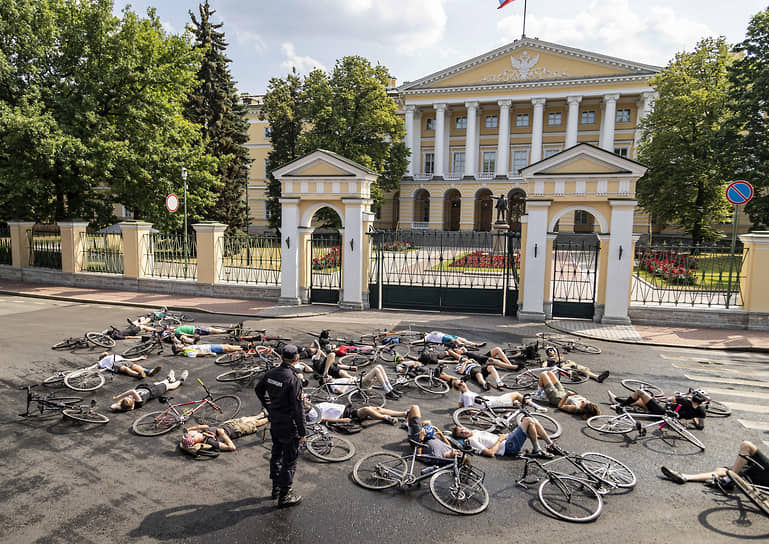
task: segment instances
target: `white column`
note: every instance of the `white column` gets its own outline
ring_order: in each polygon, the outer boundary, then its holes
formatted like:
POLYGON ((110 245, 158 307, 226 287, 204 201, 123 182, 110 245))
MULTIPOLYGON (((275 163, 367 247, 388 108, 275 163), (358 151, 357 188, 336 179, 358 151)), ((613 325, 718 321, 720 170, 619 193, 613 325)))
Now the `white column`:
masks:
POLYGON ((643 92, 637 103, 636 130, 634 134, 634 143, 631 158, 636 159, 638 146, 641 140, 642 136, 641 130, 638 127, 643 119, 651 112, 655 96, 655 92, 643 92))
POLYGON ((601 129, 599 147, 610 152, 614 152, 614 135, 616 120, 616 103, 619 98, 620 94, 612 94, 603 96, 603 116, 601 124, 601 129))
POLYGON ((299 226, 299 198, 282 198, 278 200, 281 204, 281 295, 278 304, 289 305, 300 304, 299 289, 299 263, 300 249, 299 226))
POLYGON ((447 106, 445 103, 433 104, 436 114, 435 130, 434 143, 434 177, 443 178, 444 174, 444 160, 446 155, 445 142, 445 114, 447 106))
POLYGON ((567 128, 566 135, 565 148, 567 149, 577 144, 578 138, 579 112, 579 107, 582 97, 580 96, 567 96, 568 109, 567 128))
POLYGON ((411 152, 409 159, 408 166, 407 175, 413 177, 415 172, 414 165, 419 163, 415 160, 414 151, 414 134, 415 130, 414 123, 414 115, 416 107, 412 105, 407 105, 405 109, 405 130, 406 132, 405 143, 407 147, 411 152))
POLYGON ((529 164, 535 163, 541 160, 542 156, 543 126, 543 121, 544 107, 546 102, 546 98, 533 98, 532 101, 533 107, 532 132, 532 136, 530 156, 530 160, 529 164))
POLYGON ((422 145, 422 114, 420 110, 415 110, 414 123, 415 129, 412 140, 413 146, 412 156, 413 160, 415 174, 422 174, 422 169, 421 165, 422 161, 422 153, 421 149, 422 145))
POLYGON ((611 216, 606 284, 606 292, 604 304, 604 314, 601 322, 611 324, 631 324, 628 314, 633 258, 632 252, 634 211, 637 204, 636 200, 610 200, 611 216))
POLYGON ((362 295, 363 291, 363 257, 364 231, 363 226, 366 207, 369 203, 366 199, 343 199, 345 216, 344 220, 345 232, 343 244, 343 285, 341 301, 339 305, 341 309, 354 310, 362 310, 364 306, 362 295))
POLYGON ((498 104, 500 108, 499 115, 498 132, 498 145, 496 163, 496 177, 506 178, 509 169, 510 131, 510 109, 512 102, 511 100, 499 100, 498 104))
POLYGON ((522 306, 518 314, 519 321, 545 321, 544 302, 544 291, 547 260, 553 257, 547 253, 547 232, 550 201, 527 201, 526 205, 527 211, 526 219, 527 225, 525 245, 524 268, 524 285, 522 306))
POLYGON ((476 143, 479 133, 477 123, 477 118, 479 102, 466 102, 465 105, 467 109, 467 124, 465 150, 465 167, 464 178, 475 178, 477 159, 476 157, 477 149, 476 143))

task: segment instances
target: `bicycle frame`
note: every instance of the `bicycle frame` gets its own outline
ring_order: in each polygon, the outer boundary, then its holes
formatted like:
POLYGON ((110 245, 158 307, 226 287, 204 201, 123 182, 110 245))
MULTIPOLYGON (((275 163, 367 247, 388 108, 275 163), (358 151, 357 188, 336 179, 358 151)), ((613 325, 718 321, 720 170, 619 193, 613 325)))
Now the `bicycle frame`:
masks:
POLYGON ((172 419, 182 424, 188 420, 200 409, 204 406, 207 405, 215 406, 207 396, 200 400, 187 402, 176 404, 169 404, 167 408, 162 413, 158 415, 156 419, 160 420, 167 419, 167 414, 172 413, 173 415, 172 419), (182 407, 193 405, 196 407, 193 408, 184 408, 182 407), (178 409, 183 408, 181 412, 178 409))
MULTIPOLYGON (((529 483, 525 482, 529 472, 529 466, 534 465, 545 474, 548 478, 564 476, 577 479, 596 490, 599 494, 605 494, 620 487, 616 483, 602 478, 586 469, 582 463, 583 456, 564 452, 566 455, 549 460, 544 462, 532 457, 520 456, 525 459, 524 469, 520 479, 515 484, 527 490, 529 483), (576 475, 548 468, 551 464, 567 461, 572 466, 579 470, 584 476, 576 475)), ((539 478, 530 483, 540 482, 539 478)))

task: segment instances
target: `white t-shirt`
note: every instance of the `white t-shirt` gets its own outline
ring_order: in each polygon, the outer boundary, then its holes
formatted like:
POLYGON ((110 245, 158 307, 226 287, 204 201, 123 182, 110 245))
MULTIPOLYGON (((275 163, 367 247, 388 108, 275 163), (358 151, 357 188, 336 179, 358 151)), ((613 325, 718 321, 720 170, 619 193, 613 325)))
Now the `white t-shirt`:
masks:
MULTIPOLYGON (((499 435, 485 431, 475 430, 471 436, 466 440, 470 446, 477 454, 481 454, 483 449, 491 449, 497 442, 499 435)), ((503 456, 505 451, 505 444, 506 440, 503 440, 497 452, 496 456, 503 456)))
POLYGON ((327 402, 323 402, 314 405, 313 407, 307 415, 307 421, 312 422, 318 421, 322 419, 340 419, 344 413, 345 405, 327 402))
POLYGON ((460 393, 459 398, 459 402, 465 407, 472 407, 481 408, 488 405, 493 408, 505 407, 512 406, 509 395, 491 396, 484 396, 486 402, 484 403, 475 401, 480 394, 468 390, 468 391, 460 393))
POLYGON ((106 356, 100 360, 98 364, 99 368, 106 369, 113 369, 116 364, 126 359, 120 355, 115 354, 106 356))
POLYGON ((341 394, 347 392, 351 386, 355 384, 355 380, 350 378, 337 378, 329 382, 331 391, 336 394, 341 394))
POLYGON ((427 342, 432 343, 441 343, 443 342, 444 334, 441 332, 437 331, 433 331, 429 333, 428 333, 425 339, 427 342))

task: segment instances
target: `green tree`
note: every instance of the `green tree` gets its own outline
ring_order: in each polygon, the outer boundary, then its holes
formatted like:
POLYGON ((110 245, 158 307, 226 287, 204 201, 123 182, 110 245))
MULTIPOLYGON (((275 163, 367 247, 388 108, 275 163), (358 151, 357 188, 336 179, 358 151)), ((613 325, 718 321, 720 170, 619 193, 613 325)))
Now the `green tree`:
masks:
POLYGON ((725 221, 729 215, 730 207, 724 196, 724 188, 729 176, 728 167, 720 158, 720 135, 725 123, 733 114, 727 103, 729 86, 727 71, 733 58, 724 39, 706 38, 699 42, 692 53, 682 52, 650 82, 658 94, 653 110, 642 123, 642 139, 639 151, 639 160, 649 167, 648 173, 639 180, 636 193, 641 206, 663 224, 676 224, 691 235, 694 241, 717 238, 719 234, 709 225, 725 221))
POLYGON ((767 115, 767 106, 769 102, 769 8, 753 16, 749 25, 746 39, 734 48, 739 56, 730 69, 731 93, 735 115, 728 125, 723 143, 726 154, 725 160, 733 163, 733 179, 745 179, 753 183, 756 189, 754 198, 745 206, 745 210, 749 215, 754 226, 769 225, 769 119, 767 115))
POLYGON ((186 37, 167 35, 152 9, 143 18, 126 9, 120 18, 113 15, 111 0, 7 0, 0 4, 0 219, 30 219, 44 223, 79 216, 99 226, 114 220, 111 212, 113 203, 125 204, 139 219, 146 219, 165 229, 177 229, 183 219, 164 210, 164 197, 171 191, 181 192, 180 170, 183 164, 190 172, 190 192, 188 206, 192 220, 197 220, 214 199, 211 190, 216 162, 206 155, 197 126, 184 119, 182 106, 194 83, 201 56, 186 37))
POLYGON ((248 123, 246 119, 247 107, 239 98, 228 66, 231 61, 225 54, 228 45, 223 32, 218 30, 224 25, 211 23, 211 16, 215 13, 207 1, 199 6, 199 19, 191 11, 192 29, 197 48, 202 52, 203 59, 197 75, 198 83, 186 107, 186 117, 200 126, 208 153, 218 160, 218 183, 216 204, 208 212, 208 218, 227 224, 232 229, 245 229, 248 223, 246 202, 243 197, 246 188, 250 159, 245 145, 248 140, 248 123))

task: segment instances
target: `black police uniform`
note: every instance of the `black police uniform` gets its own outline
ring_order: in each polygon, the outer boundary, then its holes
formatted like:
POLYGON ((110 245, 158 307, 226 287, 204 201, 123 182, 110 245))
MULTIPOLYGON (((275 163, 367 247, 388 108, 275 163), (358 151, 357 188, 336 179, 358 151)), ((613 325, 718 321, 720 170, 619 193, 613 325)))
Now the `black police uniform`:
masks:
POLYGON ((274 487, 279 487, 283 493, 291 488, 296 468, 299 450, 299 439, 306 435, 304 407, 302 397, 302 384, 292 367, 285 361, 280 366, 270 369, 255 387, 256 394, 267 411, 271 426, 271 434, 273 442, 270 463, 270 476, 274 487))

